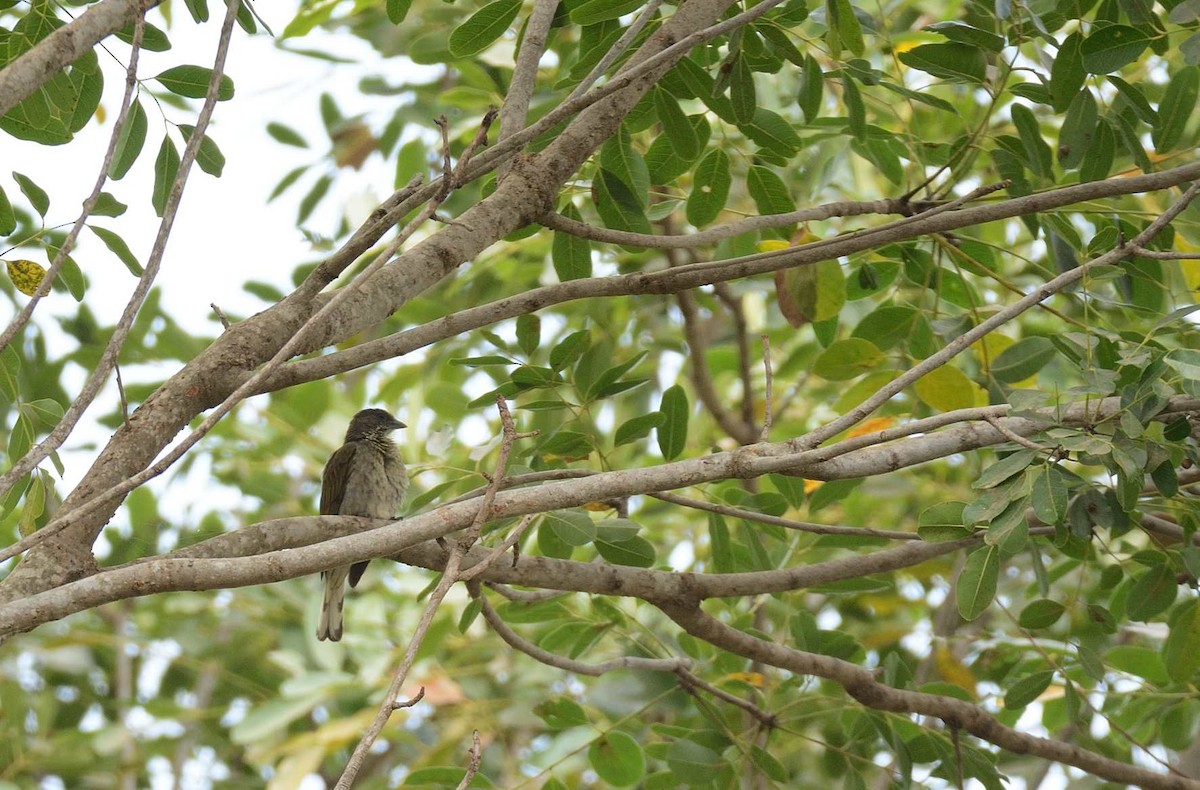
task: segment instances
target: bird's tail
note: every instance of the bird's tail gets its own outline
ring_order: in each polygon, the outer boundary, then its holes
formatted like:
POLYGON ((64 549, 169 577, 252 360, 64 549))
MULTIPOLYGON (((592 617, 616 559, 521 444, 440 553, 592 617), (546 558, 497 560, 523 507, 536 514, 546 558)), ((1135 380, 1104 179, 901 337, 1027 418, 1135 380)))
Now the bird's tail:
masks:
POLYGON ((345 583, 350 567, 346 566, 333 569, 323 574, 325 583, 325 589, 316 633, 319 640, 339 641, 343 634, 343 613, 345 594, 345 583))

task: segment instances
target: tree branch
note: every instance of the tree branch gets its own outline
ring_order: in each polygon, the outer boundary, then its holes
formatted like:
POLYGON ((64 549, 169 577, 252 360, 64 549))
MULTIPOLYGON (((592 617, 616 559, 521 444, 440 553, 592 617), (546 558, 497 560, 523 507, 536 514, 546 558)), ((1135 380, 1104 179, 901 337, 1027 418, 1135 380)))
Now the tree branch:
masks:
POLYGON ((869 670, 839 659, 800 651, 754 637, 721 622, 700 610, 698 606, 663 600, 657 605, 673 620, 693 636, 736 654, 799 674, 812 675, 834 681, 843 687, 848 694, 866 707, 885 711, 923 715, 940 719, 951 729, 961 729, 1014 754, 1029 754, 1076 767, 1107 780, 1169 790, 1197 790, 1200 782, 1179 776, 1161 774, 1115 760, 1060 741, 1033 736, 1006 726, 976 705, 948 697, 893 688, 877 681, 869 670))
POLYGON ((62 69, 84 55, 103 39, 125 27, 134 20, 142 9, 148 10, 158 5, 162 0, 102 0, 90 7, 76 19, 53 32, 0 71, 0 115, 5 114, 35 91, 62 69))

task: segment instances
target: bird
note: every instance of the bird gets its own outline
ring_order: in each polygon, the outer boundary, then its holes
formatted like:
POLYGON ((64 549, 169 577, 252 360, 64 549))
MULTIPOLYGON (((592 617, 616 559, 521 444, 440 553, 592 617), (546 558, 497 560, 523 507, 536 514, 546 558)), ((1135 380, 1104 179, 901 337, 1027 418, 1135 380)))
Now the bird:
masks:
MULTIPOLYGON (((405 466, 397 447, 390 437, 391 432, 407 426, 383 409, 370 408, 359 411, 351 420, 342 446, 333 453, 324 468, 320 504, 320 515, 347 515, 384 519, 394 519, 408 486, 405 466)), ((368 563, 364 561, 323 572, 325 588, 317 630, 318 640, 339 641, 343 634, 343 613, 346 580, 353 588, 362 577, 368 563)))

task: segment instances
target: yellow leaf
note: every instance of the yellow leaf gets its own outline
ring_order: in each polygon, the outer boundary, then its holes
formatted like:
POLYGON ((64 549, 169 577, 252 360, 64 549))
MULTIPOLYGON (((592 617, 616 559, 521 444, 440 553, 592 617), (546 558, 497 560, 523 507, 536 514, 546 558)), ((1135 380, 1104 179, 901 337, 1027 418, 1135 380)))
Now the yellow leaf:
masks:
POLYGON ((8 274, 17 290, 31 297, 35 294, 47 271, 41 265, 29 260, 17 259, 6 261, 8 274))
POLYGON ((992 363, 1002 352, 1015 343, 1013 339, 1004 335, 992 333, 985 336, 971 345, 971 349, 985 371, 989 370, 992 363))
POLYGON ((804 479, 803 483, 804 487, 804 493, 809 494, 821 487, 825 483, 823 481, 804 479))
POLYGON ((612 507, 605 503, 597 501, 593 501, 583 505, 583 509, 593 512, 604 512, 612 509, 612 507))
POLYGON ((896 419, 891 417, 878 417, 865 421, 848 432, 847 438, 862 436, 878 432, 890 427, 896 424, 896 419))
POLYGON ((742 682, 757 688, 762 688, 765 682, 765 678, 761 673, 743 672, 736 672, 725 675, 718 681, 721 683, 732 681, 742 682))
POLYGON ((961 662, 955 654, 946 645, 940 645, 935 648, 935 664, 941 677, 946 681, 962 688, 974 695, 976 684, 976 679, 971 670, 961 662))
POLYGON ((756 247, 759 252, 769 252, 787 249, 790 245, 787 241, 771 239, 769 240, 762 240, 757 243, 756 247))
POLYGON ((986 403, 986 392, 959 370, 953 367, 943 366, 932 371, 916 382, 914 389, 918 397, 924 402, 938 411, 947 412, 963 408, 969 408, 986 403))

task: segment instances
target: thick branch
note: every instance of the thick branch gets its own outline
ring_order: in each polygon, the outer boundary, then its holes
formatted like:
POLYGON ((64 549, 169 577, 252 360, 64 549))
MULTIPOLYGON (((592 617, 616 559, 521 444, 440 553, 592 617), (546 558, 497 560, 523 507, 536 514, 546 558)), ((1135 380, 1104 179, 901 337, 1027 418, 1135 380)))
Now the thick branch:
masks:
MULTIPOLYGON (((581 299, 676 293, 703 285, 726 282, 857 253, 880 245, 1062 207, 1085 201, 1162 189, 1200 178, 1200 164, 1192 164, 1159 173, 1087 183, 930 216, 909 218, 880 231, 860 232, 785 250, 711 262, 685 265, 655 272, 576 280, 535 289, 474 308, 467 309, 414 328, 315 359, 298 361, 283 367, 263 384, 261 391, 268 392, 334 375, 407 353, 461 333, 552 306, 581 299)), ((230 373, 243 379, 248 375, 235 370, 230 373)))
POLYGON ((56 30, 29 50, 0 70, 0 115, 5 114, 39 88, 56 73, 88 52, 100 41, 125 27, 134 20, 141 8, 149 9, 158 5, 162 0, 101 0, 70 23, 56 30))
POLYGON ((1105 757, 1065 742, 1033 736, 1006 726, 978 706, 948 697, 893 688, 878 682, 869 670, 842 660, 793 649, 755 637, 724 624, 693 606, 663 601, 659 607, 692 636, 739 655, 796 673, 829 679, 844 687, 848 694, 865 706, 879 710, 922 715, 942 719, 950 729, 961 729, 1013 753, 1029 754, 1073 766, 1108 780, 1151 788, 1198 790, 1200 782, 1175 775, 1165 775, 1105 757))

